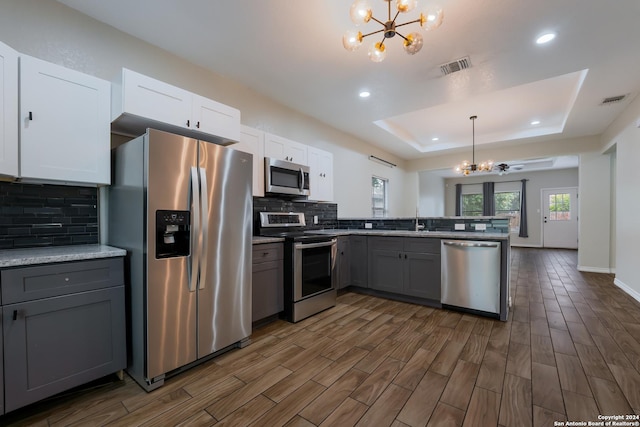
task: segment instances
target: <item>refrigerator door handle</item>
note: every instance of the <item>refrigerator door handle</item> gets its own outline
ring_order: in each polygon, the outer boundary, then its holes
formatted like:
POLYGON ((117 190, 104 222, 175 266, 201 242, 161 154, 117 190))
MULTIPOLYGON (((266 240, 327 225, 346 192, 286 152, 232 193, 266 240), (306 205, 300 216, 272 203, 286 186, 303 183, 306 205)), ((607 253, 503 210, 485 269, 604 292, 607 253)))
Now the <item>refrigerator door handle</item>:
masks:
POLYGON ((198 169, 195 167, 191 167, 191 190, 193 206, 192 209, 192 213, 193 223, 191 233, 191 262, 189 265, 189 291, 194 292, 196 291, 198 280, 198 274, 200 267, 200 253, 201 249, 200 238, 201 233, 200 226, 200 195, 198 177, 198 169))
POLYGON ((209 226, 208 221, 209 210, 208 203, 208 191, 206 169, 204 168, 200 168, 200 175, 201 183, 200 188, 201 210, 201 218, 202 246, 202 256, 200 264, 200 276, 199 289, 204 289, 206 281, 208 261, 207 251, 208 245, 209 226))

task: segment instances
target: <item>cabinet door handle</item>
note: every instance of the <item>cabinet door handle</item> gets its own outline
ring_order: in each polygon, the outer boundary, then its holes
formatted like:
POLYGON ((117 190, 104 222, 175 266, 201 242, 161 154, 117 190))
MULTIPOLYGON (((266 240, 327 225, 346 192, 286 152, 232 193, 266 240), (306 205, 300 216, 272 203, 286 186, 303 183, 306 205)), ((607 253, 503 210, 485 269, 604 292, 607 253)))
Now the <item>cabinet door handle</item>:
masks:
POLYGON ((405 260, 406 259, 408 258, 406 253, 404 256, 405 260))
POLYGON ((189 126, 190 128, 190 120, 187 120, 186 124, 188 128, 189 126))
POLYGON ((29 111, 28 116, 29 121, 32 121, 33 120, 33 116, 32 111, 29 111))
POLYGON ((13 313, 12 320, 15 321, 17 320, 17 310, 13 310, 13 313))
POLYGON ((267 252, 263 252, 262 256, 263 254, 263 258, 264 257, 268 256, 269 253, 267 252))
POLYGON ((196 128, 198 128, 199 130, 200 126, 200 122, 198 121, 196 124, 196 128))
POLYGON ((399 259, 403 258, 402 257, 402 255, 400 252, 399 254, 399 259))

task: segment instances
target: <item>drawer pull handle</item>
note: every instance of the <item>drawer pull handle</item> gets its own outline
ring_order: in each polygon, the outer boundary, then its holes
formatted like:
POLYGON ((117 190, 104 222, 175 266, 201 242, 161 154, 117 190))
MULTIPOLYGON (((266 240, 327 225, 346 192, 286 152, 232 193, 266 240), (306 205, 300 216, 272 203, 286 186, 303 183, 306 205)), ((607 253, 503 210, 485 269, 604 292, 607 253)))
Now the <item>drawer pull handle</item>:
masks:
POLYGON ((69 280, 69 278, 67 277, 65 277, 65 282, 68 282, 69 280))
POLYGON ((269 255, 269 253, 267 252, 263 252, 263 256, 265 257, 269 255))
POLYGON ((17 310, 13 310, 13 313, 12 320, 15 321, 17 320, 17 310))

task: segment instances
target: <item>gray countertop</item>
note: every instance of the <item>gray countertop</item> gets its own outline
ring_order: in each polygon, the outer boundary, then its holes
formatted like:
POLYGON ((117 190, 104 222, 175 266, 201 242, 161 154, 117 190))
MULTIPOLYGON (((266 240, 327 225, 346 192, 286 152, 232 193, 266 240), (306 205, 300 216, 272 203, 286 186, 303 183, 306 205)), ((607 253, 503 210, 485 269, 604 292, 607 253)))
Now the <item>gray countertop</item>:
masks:
POLYGON ((315 233, 342 235, 359 235, 376 236, 399 237, 443 238, 452 239, 485 240, 504 240, 509 241, 510 236, 506 233, 463 232, 424 231, 388 230, 362 229, 326 229, 322 230, 314 230, 315 233))
POLYGON ((126 250, 104 245, 93 244, 95 245, 78 245, 35 248, 0 250, 0 268, 61 262, 125 256, 126 250))

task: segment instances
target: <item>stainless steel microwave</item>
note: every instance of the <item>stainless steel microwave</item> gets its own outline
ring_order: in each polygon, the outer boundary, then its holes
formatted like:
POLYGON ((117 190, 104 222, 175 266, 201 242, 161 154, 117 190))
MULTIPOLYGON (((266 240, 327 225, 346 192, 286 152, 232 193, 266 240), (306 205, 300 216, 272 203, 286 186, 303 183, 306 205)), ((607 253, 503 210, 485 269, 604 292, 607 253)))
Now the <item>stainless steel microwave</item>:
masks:
POLYGON ((309 197, 310 181, 309 183, 310 170, 308 166, 266 157, 265 160, 265 193, 268 195, 279 195, 305 197, 309 197))

